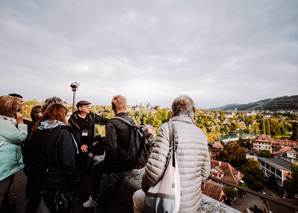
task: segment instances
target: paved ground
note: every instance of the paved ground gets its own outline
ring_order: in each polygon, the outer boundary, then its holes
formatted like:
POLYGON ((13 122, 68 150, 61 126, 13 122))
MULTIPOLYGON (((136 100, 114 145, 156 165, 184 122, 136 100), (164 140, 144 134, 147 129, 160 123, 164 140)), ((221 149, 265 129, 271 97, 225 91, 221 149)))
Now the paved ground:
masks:
POLYGON ((247 193, 245 193, 244 197, 240 199, 241 198, 238 198, 236 199, 231 207, 236 209, 242 212, 243 210, 252 206, 256 205, 258 208, 263 209, 263 201, 258 197, 254 195, 247 193))
MULTIPOLYGON (((245 208, 248 208, 255 205, 259 208, 263 210, 263 200, 260 198, 254 195, 247 193, 245 193, 245 195, 242 199, 238 198, 234 201, 234 205, 230 207, 232 207, 242 212, 245 208)), ((264 186, 264 190, 268 196, 269 195, 270 195, 274 197, 280 197, 268 188, 264 186)))
MULTIPOLYGON (((15 178, 9 194, 10 202, 10 203, 14 203, 18 205, 17 206, 13 212, 14 213, 23 213, 25 208, 26 203, 25 194, 25 190, 27 178, 26 177, 22 170, 15 174, 15 178)), ((85 190, 82 190, 82 192, 75 196, 74 201, 75 213, 80 213, 80 212, 84 213, 93 212, 93 208, 87 208, 82 207, 83 202, 84 202, 88 199, 92 186, 92 181, 90 181, 90 177, 86 176, 88 177, 84 177, 89 180, 88 181, 84 181, 85 183, 89 183, 89 186, 85 186, 85 190)))

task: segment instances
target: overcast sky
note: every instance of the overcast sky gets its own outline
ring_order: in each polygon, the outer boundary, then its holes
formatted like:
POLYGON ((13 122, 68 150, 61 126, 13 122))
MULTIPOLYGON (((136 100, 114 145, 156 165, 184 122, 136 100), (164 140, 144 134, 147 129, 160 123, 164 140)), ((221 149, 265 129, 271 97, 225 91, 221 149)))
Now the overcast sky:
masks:
POLYGON ((77 81, 80 85, 77 94, 76 100, 87 100, 96 105, 110 105, 111 97, 118 94, 126 95, 129 105, 149 102, 154 105, 170 106, 174 98, 182 94, 187 94, 193 98, 198 108, 211 108, 233 103, 241 104, 282 96, 298 95, 298 1, 294 0, 277 1, 265 0, 227 0, 223 1, 191 0, 124 1, 74 0, 0 0, 0 71, 1 77, 0 96, 13 92, 22 94, 25 100, 32 100, 35 95, 37 100, 42 101, 51 96, 57 96, 72 104, 71 83, 77 81))

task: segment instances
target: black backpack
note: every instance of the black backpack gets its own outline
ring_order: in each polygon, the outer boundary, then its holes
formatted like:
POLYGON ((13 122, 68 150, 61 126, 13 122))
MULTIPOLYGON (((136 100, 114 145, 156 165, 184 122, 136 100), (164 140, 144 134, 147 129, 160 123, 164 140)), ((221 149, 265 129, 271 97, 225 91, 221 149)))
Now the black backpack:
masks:
POLYGON ((130 146, 127 152, 125 152, 125 160, 130 167, 131 168, 135 169, 139 169, 143 168, 146 164, 148 160, 149 156, 151 152, 151 147, 153 143, 153 137, 151 133, 149 133, 148 129, 146 126, 142 125, 138 125, 133 121, 129 121, 123 118, 115 116, 111 119, 115 119, 120 120, 130 126, 130 146))

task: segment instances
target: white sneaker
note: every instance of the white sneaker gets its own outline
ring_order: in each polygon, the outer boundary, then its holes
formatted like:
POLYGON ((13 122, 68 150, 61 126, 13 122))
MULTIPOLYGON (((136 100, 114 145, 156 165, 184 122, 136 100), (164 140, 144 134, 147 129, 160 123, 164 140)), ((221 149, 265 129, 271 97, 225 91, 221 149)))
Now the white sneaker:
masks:
POLYGON ((89 198, 83 205, 83 207, 87 208, 92 207, 96 206, 95 205, 95 201, 93 200, 91 194, 89 198))

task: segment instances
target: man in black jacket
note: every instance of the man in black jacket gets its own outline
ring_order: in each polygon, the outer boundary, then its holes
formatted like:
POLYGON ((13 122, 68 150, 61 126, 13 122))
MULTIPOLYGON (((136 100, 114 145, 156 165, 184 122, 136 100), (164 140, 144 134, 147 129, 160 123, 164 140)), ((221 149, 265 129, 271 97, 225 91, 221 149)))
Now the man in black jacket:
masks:
POLYGON ((74 136, 78 144, 81 151, 81 152, 86 153, 88 152, 88 148, 92 143, 94 139, 96 133, 95 130, 95 124, 105 125, 107 123, 108 119, 102 117, 94 113, 90 112, 90 102, 82 100, 77 103, 77 111, 73 113, 68 122, 70 124, 74 131, 74 136))
MULTIPOLYGON (((121 121, 117 119, 110 119, 106 126, 105 153, 105 157, 103 165, 103 174, 100 181, 100 185, 98 195, 96 201, 95 208, 95 212, 107 212, 108 210, 109 202, 112 198, 116 190, 118 185, 122 179, 127 175, 127 171, 131 169, 125 161, 125 153, 130 147, 130 126, 121 121)), ((121 117, 129 121, 133 121, 133 119, 126 114, 126 99, 123 95, 118 95, 113 97, 112 102, 112 108, 115 112, 116 116, 121 117)))

